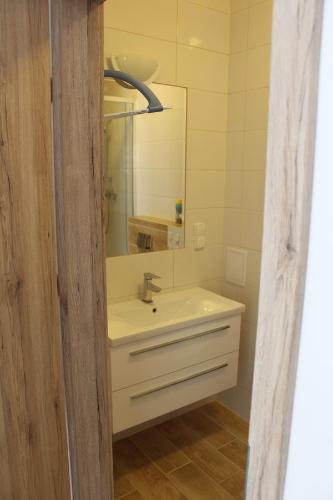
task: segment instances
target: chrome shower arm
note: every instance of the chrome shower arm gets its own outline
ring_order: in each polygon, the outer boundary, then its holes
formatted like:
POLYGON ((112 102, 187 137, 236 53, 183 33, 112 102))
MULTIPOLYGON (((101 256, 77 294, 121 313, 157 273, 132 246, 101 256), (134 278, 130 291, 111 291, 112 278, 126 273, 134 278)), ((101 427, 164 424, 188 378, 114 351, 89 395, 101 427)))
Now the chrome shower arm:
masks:
POLYGON ((152 113, 164 111, 164 107, 154 93, 142 82, 133 77, 129 74, 124 72, 113 70, 104 70, 104 77, 113 78, 127 83, 137 90, 146 98, 148 102, 147 113, 152 113))

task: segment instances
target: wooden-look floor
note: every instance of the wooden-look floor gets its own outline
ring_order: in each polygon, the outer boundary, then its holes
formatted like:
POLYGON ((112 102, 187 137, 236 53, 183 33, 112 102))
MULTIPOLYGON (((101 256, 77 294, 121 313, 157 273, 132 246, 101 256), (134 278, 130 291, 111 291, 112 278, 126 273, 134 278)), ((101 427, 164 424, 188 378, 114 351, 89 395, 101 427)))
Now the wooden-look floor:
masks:
POLYGON ((244 496, 245 471, 247 455, 248 424, 217 401, 212 401, 195 410, 119 441, 114 444, 115 499, 127 500, 242 500, 244 496))

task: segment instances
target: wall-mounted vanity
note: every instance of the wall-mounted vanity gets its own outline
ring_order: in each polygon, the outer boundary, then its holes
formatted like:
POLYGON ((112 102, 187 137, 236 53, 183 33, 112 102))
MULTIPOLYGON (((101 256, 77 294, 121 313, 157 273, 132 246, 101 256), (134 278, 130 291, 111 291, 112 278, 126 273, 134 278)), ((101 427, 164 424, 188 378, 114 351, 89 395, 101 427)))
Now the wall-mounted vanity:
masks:
POLYGON ((113 432, 117 433, 228 389, 236 385, 241 317, 246 306, 197 287, 155 296, 153 304, 146 304, 139 300, 134 300, 108 306, 109 350, 111 362, 113 432))

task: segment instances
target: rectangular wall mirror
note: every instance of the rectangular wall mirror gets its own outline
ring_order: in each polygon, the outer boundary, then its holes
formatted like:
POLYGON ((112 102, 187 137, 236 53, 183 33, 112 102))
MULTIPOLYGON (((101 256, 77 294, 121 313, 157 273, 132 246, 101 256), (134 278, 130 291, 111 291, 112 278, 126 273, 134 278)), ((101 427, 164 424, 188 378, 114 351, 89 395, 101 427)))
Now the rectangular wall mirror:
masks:
MULTIPOLYGON (((152 83, 150 87, 160 100, 172 108, 161 113, 133 116, 116 119, 104 118, 105 144, 105 175, 106 253, 107 257, 183 248, 184 244, 185 180, 186 148, 186 119, 187 93, 184 87, 152 83)), ((147 104, 144 97, 135 90, 124 87, 109 79, 105 79, 104 110, 105 116, 145 108, 147 104)))

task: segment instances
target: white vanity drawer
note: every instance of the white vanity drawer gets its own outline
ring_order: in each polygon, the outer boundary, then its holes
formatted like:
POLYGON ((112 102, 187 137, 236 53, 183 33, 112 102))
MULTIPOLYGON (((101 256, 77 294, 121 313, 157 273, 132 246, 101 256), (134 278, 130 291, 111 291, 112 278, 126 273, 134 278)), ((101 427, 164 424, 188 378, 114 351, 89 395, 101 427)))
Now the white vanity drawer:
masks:
POLYGON ((142 340, 110 348, 112 391, 119 390, 162 375, 235 351, 239 349, 240 324, 241 315, 212 321, 142 340))
POLYGON ((178 371, 128 388, 113 392, 112 397, 113 432, 116 433, 149 420, 213 395, 230 388, 236 385, 237 377, 238 351, 178 371))

